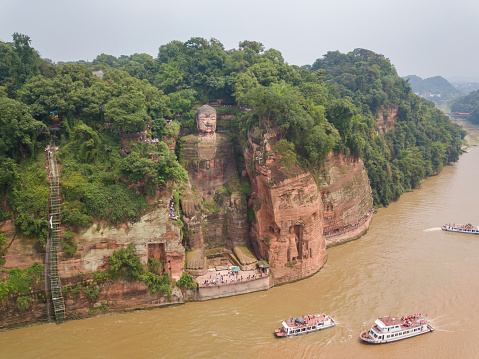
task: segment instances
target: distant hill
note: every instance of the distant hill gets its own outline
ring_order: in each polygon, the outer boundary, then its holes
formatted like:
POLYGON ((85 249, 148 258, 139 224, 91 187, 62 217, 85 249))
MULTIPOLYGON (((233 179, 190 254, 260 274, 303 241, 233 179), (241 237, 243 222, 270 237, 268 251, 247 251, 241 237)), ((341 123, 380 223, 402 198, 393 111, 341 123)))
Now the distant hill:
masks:
POLYGON ((459 90, 460 92, 464 94, 468 94, 473 91, 479 90, 479 83, 475 82, 457 82, 451 81, 451 84, 459 90))
POLYGON ((444 78, 440 76, 431 77, 429 78, 423 79, 415 75, 410 75, 402 78, 408 81, 412 88, 414 92, 418 94, 423 97, 428 98, 432 100, 437 99, 441 99, 446 100, 450 98, 460 94, 460 91, 450 83, 444 78))

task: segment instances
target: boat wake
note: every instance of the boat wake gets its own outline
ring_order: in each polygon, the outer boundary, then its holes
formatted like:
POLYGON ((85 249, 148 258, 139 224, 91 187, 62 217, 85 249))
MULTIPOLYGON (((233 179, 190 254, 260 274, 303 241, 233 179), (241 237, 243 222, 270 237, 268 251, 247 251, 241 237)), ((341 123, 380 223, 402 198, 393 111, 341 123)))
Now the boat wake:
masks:
POLYGON ((435 331, 444 332, 452 333, 456 331, 452 331, 443 329, 434 328, 435 331))
POLYGON ((425 229, 424 232, 440 231, 441 229, 441 227, 432 227, 434 228, 425 229))

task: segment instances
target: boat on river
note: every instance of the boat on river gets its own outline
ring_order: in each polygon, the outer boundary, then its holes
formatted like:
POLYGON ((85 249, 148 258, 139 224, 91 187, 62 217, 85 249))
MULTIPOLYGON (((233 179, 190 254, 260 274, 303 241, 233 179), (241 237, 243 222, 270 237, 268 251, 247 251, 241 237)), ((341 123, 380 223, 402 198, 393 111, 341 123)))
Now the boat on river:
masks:
POLYGON ((475 234, 479 234, 479 228, 474 226, 472 223, 469 223, 465 225, 455 224, 447 224, 443 226, 442 225, 442 230, 447 231, 458 232, 462 233, 475 234))
POLYGON ((276 337, 290 337, 310 333, 335 326, 335 322, 332 316, 324 314, 317 314, 315 315, 309 315, 297 317, 296 319, 291 318, 287 320, 282 322, 282 327, 275 330, 276 337))
POLYGON ((379 318, 375 321, 375 323, 369 331, 365 331, 360 334, 360 339, 368 343, 379 344, 392 342, 412 337, 433 331, 434 329, 430 324, 428 320, 420 314, 415 314, 413 315, 399 317, 391 316, 379 318))

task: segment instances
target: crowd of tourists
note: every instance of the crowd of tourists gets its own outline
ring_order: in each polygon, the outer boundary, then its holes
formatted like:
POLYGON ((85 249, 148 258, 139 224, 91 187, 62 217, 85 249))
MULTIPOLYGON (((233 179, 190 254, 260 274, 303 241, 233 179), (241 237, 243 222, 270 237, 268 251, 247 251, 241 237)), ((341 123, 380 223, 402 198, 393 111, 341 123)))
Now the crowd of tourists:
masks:
POLYGON ((261 278, 267 276, 268 272, 263 273, 262 270, 255 270, 251 271, 247 271, 244 275, 238 271, 229 270, 223 274, 221 271, 217 271, 213 274, 207 274, 205 279, 200 284, 200 286, 221 285, 225 285, 249 281, 261 278), (248 275, 245 274, 248 273, 248 275))
POLYGON ((178 220, 178 216, 175 214, 174 203, 174 198, 172 197, 171 196, 169 205, 170 211, 169 218, 176 221, 178 220))

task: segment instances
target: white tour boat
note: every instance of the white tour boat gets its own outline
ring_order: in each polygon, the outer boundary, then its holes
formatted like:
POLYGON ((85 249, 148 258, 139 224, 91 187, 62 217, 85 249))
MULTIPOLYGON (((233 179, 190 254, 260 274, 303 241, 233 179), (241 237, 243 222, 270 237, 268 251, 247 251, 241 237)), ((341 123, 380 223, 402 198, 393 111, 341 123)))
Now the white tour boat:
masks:
POLYGON ((441 227, 443 231, 447 231, 463 233, 472 234, 479 234, 479 228, 474 226, 472 223, 469 223, 465 225, 457 224, 447 224, 441 227))
POLYGON ((328 328, 335 326, 335 322, 331 316, 324 314, 318 314, 316 315, 307 315, 299 317, 295 319, 291 318, 288 320, 282 322, 282 327, 275 330, 276 337, 290 337, 309 333, 328 328))
POLYGON ((414 315, 399 317, 391 316, 379 318, 375 321, 375 323, 369 331, 365 331, 360 334, 360 339, 366 342, 377 344, 393 342, 433 331, 435 329, 430 325, 429 321, 420 314, 414 314, 414 315))

